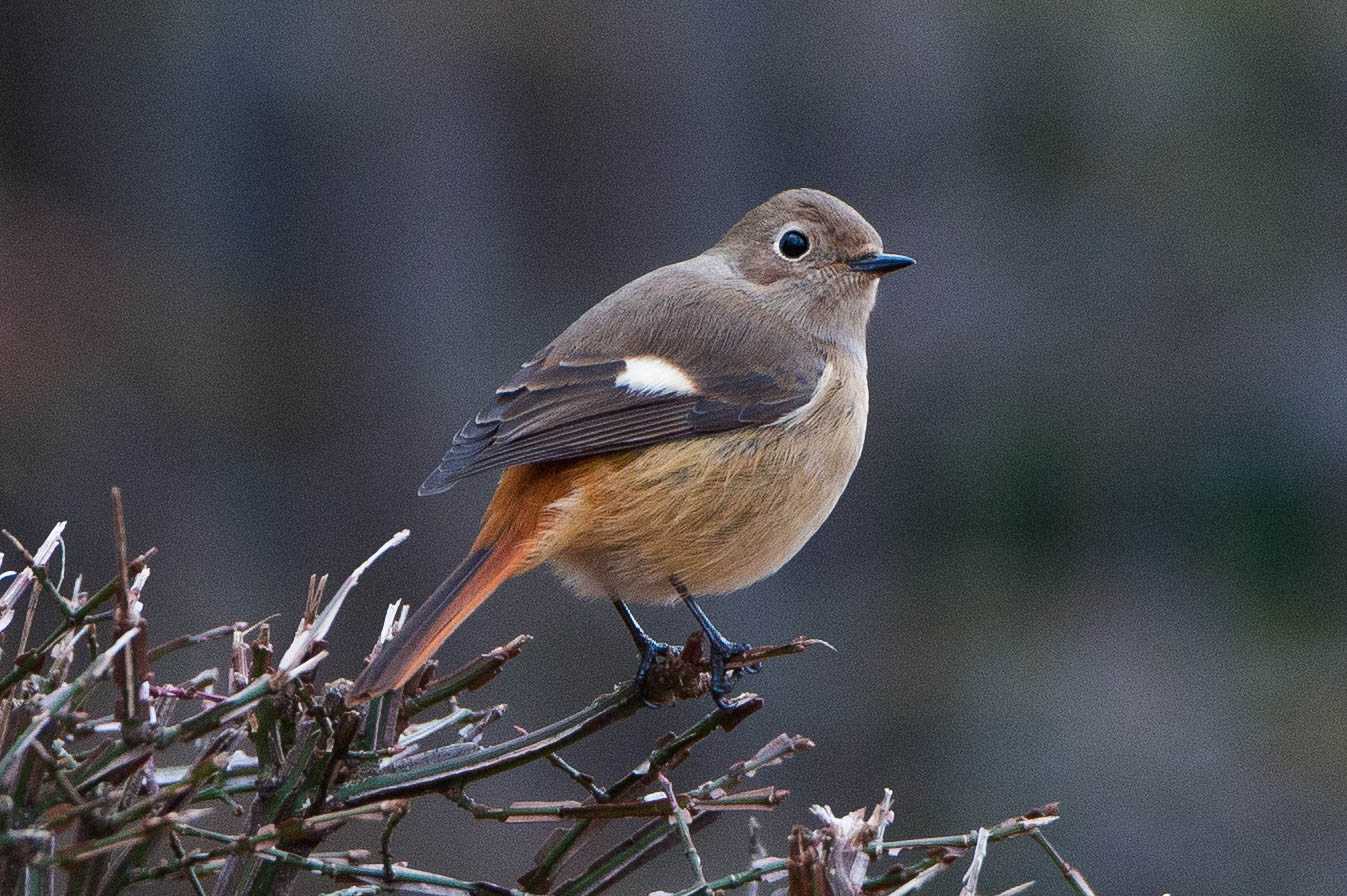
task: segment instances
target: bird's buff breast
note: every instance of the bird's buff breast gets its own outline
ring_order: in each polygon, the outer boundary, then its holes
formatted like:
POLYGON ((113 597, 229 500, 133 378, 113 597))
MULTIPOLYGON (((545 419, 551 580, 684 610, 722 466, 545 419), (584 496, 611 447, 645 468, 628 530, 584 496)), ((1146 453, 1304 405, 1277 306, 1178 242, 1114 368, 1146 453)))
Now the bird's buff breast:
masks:
POLYGON ((564 578, 582 595, 638 601, 662 601, 676 598, 672 578, 697 595, 724 593, 743 588, 778 570, 817 532, 839 499, 859 459, 864 438, 868 399, 863 366, 849 364, 831 368, 814 403, 789 421, 591 459, 574 490, 551 507, 554 518, 544 552, 564 578))

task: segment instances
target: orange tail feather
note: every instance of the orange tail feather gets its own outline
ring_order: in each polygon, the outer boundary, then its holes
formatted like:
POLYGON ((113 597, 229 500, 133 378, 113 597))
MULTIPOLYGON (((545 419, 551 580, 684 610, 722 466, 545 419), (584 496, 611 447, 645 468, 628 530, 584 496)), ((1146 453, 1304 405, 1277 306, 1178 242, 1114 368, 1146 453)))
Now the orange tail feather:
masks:
POLYGON ((537 565, 543 559, 534 553, 545 507, 569 489, 568 469, 555 466, 523 466, 506 470, 485 515, 482 529, 469 554, 424 603, 413 613, 398 635, 387 644, 357 678, 347 699, 351 703, 358 703, 401 686, 426 663, 444 641, 506 580, 537 565))
POLYGON ((349 697, 352 702, 360 702, 399 687, 428 661, 440 646, 501 584, 515 573, 524 543, 506 544, 473 550, 408 620, 397 637, 386 645, 356 680, 349 697))

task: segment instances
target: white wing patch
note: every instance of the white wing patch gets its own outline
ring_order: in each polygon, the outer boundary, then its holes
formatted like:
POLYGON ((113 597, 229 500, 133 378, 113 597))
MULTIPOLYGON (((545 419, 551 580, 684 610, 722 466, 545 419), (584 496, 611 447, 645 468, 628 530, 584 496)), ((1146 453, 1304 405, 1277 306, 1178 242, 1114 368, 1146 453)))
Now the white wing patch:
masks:
POLYGON ((639 394, 697 394, 696 383, 682 370, 674 364, 655 356, 637 356, 624 359, 626 367, 616 378, 615 385, 639 394))

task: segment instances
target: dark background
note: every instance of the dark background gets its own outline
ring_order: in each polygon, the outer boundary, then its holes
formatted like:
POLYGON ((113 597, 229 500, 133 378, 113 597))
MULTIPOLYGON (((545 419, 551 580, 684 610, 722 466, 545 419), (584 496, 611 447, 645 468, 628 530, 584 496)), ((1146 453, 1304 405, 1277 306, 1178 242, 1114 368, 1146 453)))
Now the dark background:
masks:
MULTIPOLYGON (((871 328, 871 421, 866 455, 831 521, 783 573, 710 609, 729 634, 764 642, 809 632, 840 648, 779 663, 751 682, 769 706, 676 775, 691 786, 782 730, 812 734, 820 749, 769 775, 795 794, 766 824, 775 850, 813 801, 847 811, 896 790, 895 836, 954 832, 1060 798, 1066 815, 1054 838, 1103 893, 1338 892, 1347 869, 1347 723, 1343 583, 1347 568, 1347 252, 1347 16, 1339 4, 923 4, 906 7, 389 6, 215 6, 141 14, 115 4, 75 11, 9 4, 1 16, 0 523, 35 545, 57 519, 67 519, 71 565, 102 581, 112 569, 108 485, 127 489, 133 547, 162 546, 146 599, 158 634, 280 611, 289 632, 311 570, 344 574, 401 526, 414 537, 368 576, 337 626, 330 676, 355 670, 388 600, 425 595, 468 544, 491 482, 418 501, 414 490, 460 424, 525 357, 603 295, 649 269, 702 251, 749 207, 784 187, 814 185, 843 196, 919 266, 885 280, 871 328)), ((526 630, 539 638, 484 699, 509 701, 514 722, 536 727, 631 673, 627 636, 607 606, 577 604, 546 574, 512 583, 449 643, 451 662, 526 630)), ((548 826, 476 826, 449 805, 427 803, 398 832, 399 855, 436 871, 508 881, 531 857, 548 826)), ((704 707, 649 713, 570 757, 607 778, 704 707)), ((983 881, 988 892, 1036 876, 1044 893, 1065 888, 1030 843, 995 848, 983 881)), ((743 818, 734 816, 702 836, 709 872, 745 865, 743 818)), ((569 784, 544 767, 479 795, 491 799, 571 796, 569 784)), ((684 887, 690 871, 675 850, 642 879, 647 886, 684 887)), ((682 611, 651 610, 646 621, 669 638, 690 630, 682 611)))

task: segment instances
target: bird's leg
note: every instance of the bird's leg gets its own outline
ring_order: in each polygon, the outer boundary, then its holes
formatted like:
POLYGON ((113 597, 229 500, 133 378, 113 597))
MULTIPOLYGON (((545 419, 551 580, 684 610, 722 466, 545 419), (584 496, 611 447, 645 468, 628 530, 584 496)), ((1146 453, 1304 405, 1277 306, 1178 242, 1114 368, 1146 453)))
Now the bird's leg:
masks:
POLYGON ((613 599, 612 602, 621 616, 640 654, 640 661, 635 679, 636 686, 640 689, 643 699, 646 681, 657 656, 668 655, 672 649, 669 644, 655 640, 645 632, 628 606, 621 600, 613 599))
MULTIPOLYGON (((711 664, 711 694, 718 706, 725 708, 724 696, 731 691, 730 676, 725 668, 727 660, 746 652, 752 648, 750 644, 731 641, 721 634, 698 604, 695 599, 679 581, 673 579, 673 585, 688 608, 693 614, 706 636, 711 664)), ((760 666, 755 664, 743 670, 750 673, 759 671, 760 666)))

